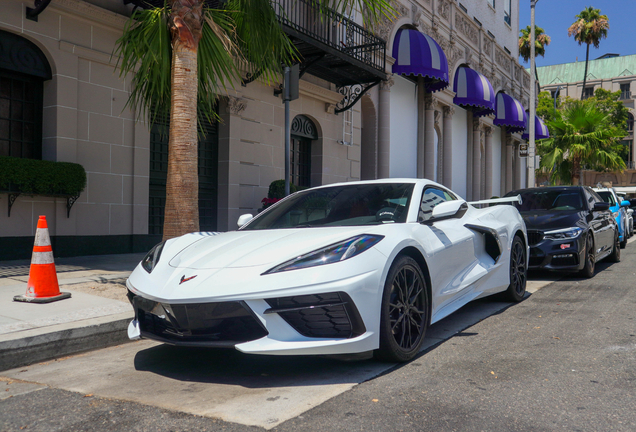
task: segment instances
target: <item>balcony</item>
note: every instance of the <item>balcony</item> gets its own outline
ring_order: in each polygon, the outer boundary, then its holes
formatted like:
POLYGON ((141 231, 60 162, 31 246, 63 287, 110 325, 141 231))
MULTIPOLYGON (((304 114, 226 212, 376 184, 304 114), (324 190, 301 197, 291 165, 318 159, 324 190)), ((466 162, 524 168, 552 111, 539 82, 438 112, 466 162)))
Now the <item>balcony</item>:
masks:
POLYGON ((285 32, 291 39, 303 58, 301 70, 335 84, 340 87, 358 84, 364 84, 385 79, 385 62, 386 42, 346 17, 329 8, 322 6, 322 10, 319 2, 308 0, 271 0, 285 32))
MULTIPOLYGON (((284 31, 292 40, 302 57, 301 72, 306 72, 335 84, 340 87, 373 83, 386 79, 385 64, 386 42, 361 26, 330 8, 323 6, 314 0, 272 0, 272 5, 278 16, 284 31)), ((121 0, 126 4, 131 3, 137 7, 145 8, 162 6, 165 0, 121 0)), ((209 7, 217 7, 223 0, 204 0, 209 7)))

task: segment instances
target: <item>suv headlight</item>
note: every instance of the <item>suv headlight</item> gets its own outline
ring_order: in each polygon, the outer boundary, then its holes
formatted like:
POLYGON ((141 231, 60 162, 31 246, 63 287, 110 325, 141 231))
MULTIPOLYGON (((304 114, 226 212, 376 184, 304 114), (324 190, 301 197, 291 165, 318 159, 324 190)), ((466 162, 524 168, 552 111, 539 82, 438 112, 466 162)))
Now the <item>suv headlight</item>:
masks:
POLYGON ((579 236, 583 230, 578 227, 573 227, 569 228, 562 229, 549 231, 544 232, 544 238, 548 239, 557 240, 562 240, 573 239, 579 236))
POLYGON ((154 268, 159 261, 163 248, 165 244, 165 241, 154 246, 148 253, 144 258, 141 263, 143 268, 150 274, 154 268))
POLYGON ((268 274, 311 267, 333 263, 346 260, 359 254, 367 250, 372 247, 385 237, 384 236, 374 235, 365 235, 358 236, 327 246, 323 248, 297 257, 281 264, 267 271, 262 274, 268 274))

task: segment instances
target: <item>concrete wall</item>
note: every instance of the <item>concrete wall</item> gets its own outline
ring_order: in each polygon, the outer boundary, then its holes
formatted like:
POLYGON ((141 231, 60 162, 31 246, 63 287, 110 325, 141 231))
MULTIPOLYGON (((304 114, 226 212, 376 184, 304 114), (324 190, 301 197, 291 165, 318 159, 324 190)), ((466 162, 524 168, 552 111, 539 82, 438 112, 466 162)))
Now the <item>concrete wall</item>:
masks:
POLYGON ((395 84, 391 89, 391 123, 390 176, 395 178, 400 177, 417 177, 417 144, 418 120, 417 87, 415 83, 399 76, 395 76, 395 84))

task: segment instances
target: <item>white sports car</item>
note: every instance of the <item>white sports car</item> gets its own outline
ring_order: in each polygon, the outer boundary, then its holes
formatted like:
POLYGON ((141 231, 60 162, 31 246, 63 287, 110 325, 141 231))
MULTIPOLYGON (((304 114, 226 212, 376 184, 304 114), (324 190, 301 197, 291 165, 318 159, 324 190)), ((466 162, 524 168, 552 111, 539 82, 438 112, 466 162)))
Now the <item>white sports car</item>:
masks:
MULTIPOLYGON (((240 230, 222 233, 191 233, 156 245, 132 273, 126 284, 136 316, 127 329, 130 339, 147 338, 180 346, 233 347, 245 353, 284 355, 309 355, 358 353, 374 350, 377 358, 393 361, 407 361, 417 355, 428 327, 473 300, 501 292, 512 301, 520 301, 525 295, 528 248, 525 224, 514 205, 500 205, 477 209, 443 186, 425 179, 385 179, 329 185, 296 192, 254 217, 244 214, 239 220, 240 230)), ((512 201, 507 198, 486 202, 512 201)))

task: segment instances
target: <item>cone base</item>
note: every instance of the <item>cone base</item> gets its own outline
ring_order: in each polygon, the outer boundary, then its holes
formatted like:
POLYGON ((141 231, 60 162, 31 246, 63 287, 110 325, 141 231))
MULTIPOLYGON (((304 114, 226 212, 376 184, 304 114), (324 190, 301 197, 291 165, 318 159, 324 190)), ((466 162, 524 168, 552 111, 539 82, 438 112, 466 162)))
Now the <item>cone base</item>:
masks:
POLYGON ((58 295, 47 297, 31 297, 23 295, 14 296, 13 300, 15 301, 33 303, 48 303, 64 299, 71 297, 71 293, 66 292, 62 292, 58 295))

